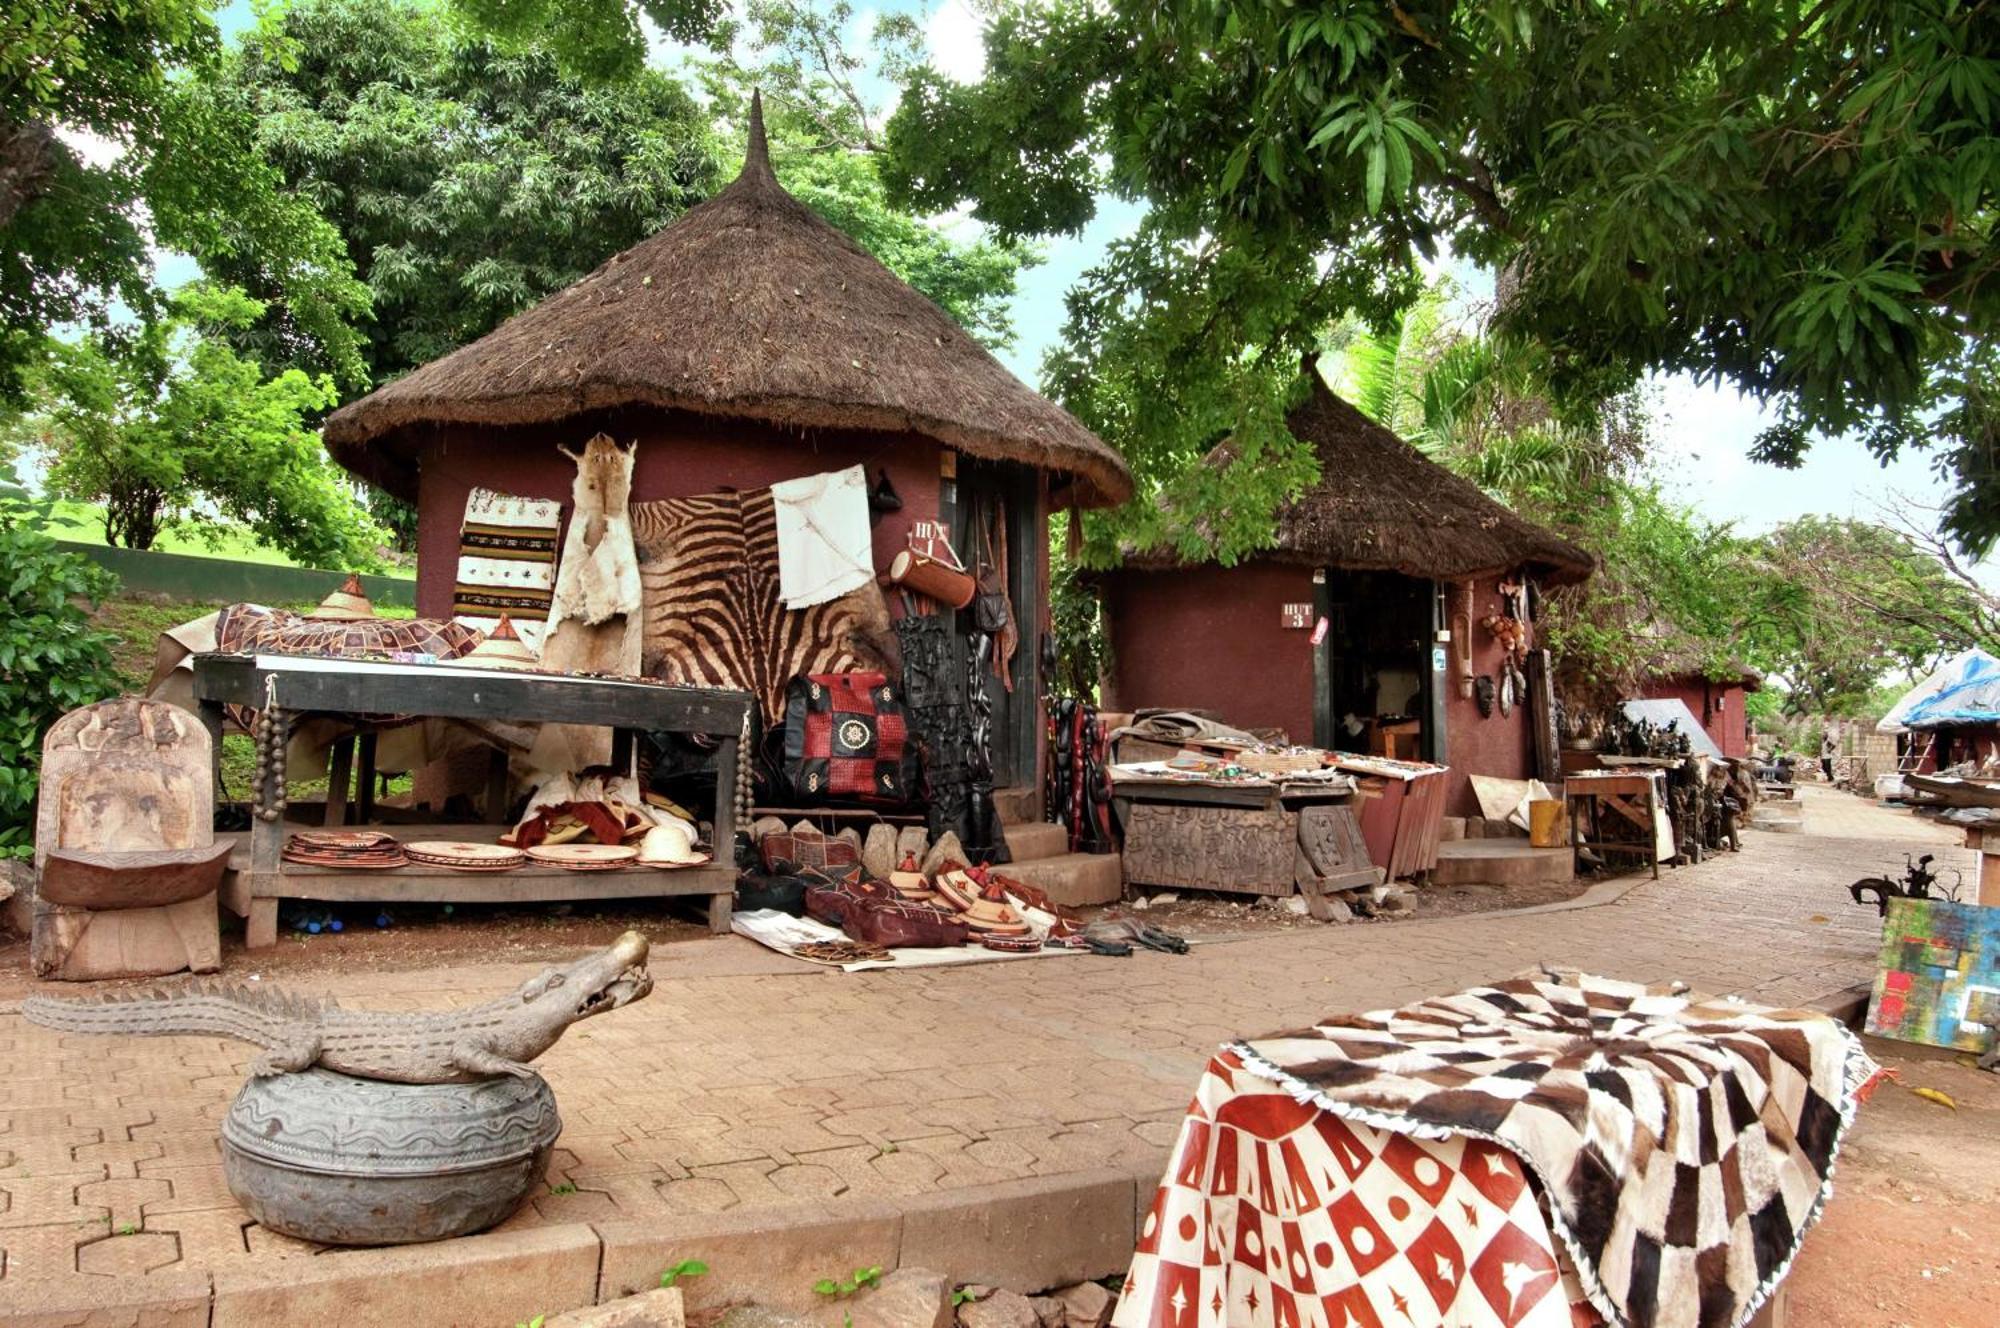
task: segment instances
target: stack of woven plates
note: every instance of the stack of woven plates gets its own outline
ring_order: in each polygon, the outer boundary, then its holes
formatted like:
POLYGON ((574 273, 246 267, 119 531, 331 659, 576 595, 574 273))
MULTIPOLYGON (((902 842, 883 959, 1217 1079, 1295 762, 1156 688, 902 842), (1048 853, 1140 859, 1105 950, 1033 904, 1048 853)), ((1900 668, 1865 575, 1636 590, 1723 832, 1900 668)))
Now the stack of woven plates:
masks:
POLYGON ((528 856, 536 861, 579 871, 620 869, 635 862, 639 851, 632 846, 589 843, 550 844, 538 845, 527 850, 528 856))
POLYGON ((408 860, 401 844, 386 832, 365 830, 347 831, 298 831, 288 838, 281 855, 287 862, 343 869, 377 870, 406 866, 408 860))
POLYGON ((466 872, 490 872, 510 870, 525 863, 529 859, 523 851, 491 843, 455 841, 421 841, 405 845, 405 852, 411 863, 444 867, 466 872))

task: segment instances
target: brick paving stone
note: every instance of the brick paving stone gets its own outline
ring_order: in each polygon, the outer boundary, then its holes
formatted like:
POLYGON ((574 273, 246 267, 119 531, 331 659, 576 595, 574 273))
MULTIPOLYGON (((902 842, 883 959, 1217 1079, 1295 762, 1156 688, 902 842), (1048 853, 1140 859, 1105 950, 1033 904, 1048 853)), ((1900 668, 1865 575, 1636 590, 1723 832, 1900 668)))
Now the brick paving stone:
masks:
MULTIPOLYGON (((1869 980, 1880 924, 1845 894, 1855 876, 1901 867, 1903 852, 1936 852, 1944 869, 1972 867, 1955 833, 1829 790, 1806 788, 1804 835, 1748 832, 1745 851, 1640 883, 1617 903, 1588 909, 1289 930, 1200 943, 1192 953, 864 974, 729 971, 732 940, 662 948, 650 1000, 576 1030, 541 1061, 567 1123, 549 1177, 575 1194, 538 1193, 506 1230, 614 1220, 647 1222, 823 1201, 829 1207, 1110 1168, 1140 1178, 1158 1169, 1201 1066, 1219 1043, 1341 1011, 1379 1008, 1520 971, 1544 960, 1638 980, 1685 979, 1700 989, 1778 1004, 1808 1003, 1869 980)), ((206 1271, 317 1252, 248 1221, 223 1185, 215 1131, 255 1049, 208 1037, 114 1040, 42 1031, 0 1007, 0 1281, 82 1276, 77 1267, 206 1271), (143 1224, 138 1236, 112 1236, 113 1222, 143 1224)), ((413 972, 316 972, 292 985, 367 1009, 458 1007, 515 986, 540 965, 478 962, 413 972)))

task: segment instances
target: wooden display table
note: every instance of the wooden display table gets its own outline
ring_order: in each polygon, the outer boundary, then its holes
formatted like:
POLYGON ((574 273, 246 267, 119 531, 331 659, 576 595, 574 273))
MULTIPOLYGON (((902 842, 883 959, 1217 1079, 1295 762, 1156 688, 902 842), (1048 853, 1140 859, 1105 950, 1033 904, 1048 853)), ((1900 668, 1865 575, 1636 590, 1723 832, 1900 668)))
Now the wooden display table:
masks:
POLYGON ((1966 846, 1980 855, 1977 869, 1975 902, 1984 907, 2000 907, 2000 826, 1968 828, 1965 833, 1966 846))
MULTIPOLYGON (((727 933, 734 886, 734 803, 739 737, 753 700, 747 693, 624 680, 463 667, 291 656, 202 654, 195 657, 193 690, 219 759, 225 705, 261 710, 270 704, 290 714, 394 715, 602 726, 617 730, 622 751, 633 733, 661 731, 708 735, 718 741, 714 864, 673 870, 637 866, 583 873, 533 862, 501 873, 477 874, 415 864, 387 871, 363 871, 286 862, 280 856, 289 831, 283 819, 258 820, 240 842, 221 896, 224 905, 247 919, 248 948, 275 945, 278 899, 504 903, 638 897, 708 896, 711 931, 727 933)), ((495 840, 506 827, 454 825, 396 828, 403 839, 495 840)))
POLYGON ((1658 880, 1660 859, 1656 810, 1661 806, 1662 774, 1656 770, 1623 773, 1574 774, 1564 779, 1564 797, 1569 806, 1570 842, 1574 859, 1586 848, 1642 855, 1650 864, 1653 878, 1658 880), (1637 840, 1610 840, 1603 838, 1603 816, 1608 813, 1639 828, 1642 837, 1637 840), (1584 823, 1589 820, 1589 837, 1585 838, 1584 823))

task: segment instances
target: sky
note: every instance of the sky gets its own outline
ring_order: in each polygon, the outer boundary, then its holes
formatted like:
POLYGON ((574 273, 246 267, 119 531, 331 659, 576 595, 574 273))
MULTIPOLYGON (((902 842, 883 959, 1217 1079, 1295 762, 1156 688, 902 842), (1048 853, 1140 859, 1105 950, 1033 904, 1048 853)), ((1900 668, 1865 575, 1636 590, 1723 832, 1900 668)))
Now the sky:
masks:
MULTIPOLYGON (((1881 467, 1857 441, 1819 441, 1800 469, 1788 471, 1752 462, 1747 452, 1767 418, 1756 402, 1732 390, 1677 376, 1654 381, 1656 476, 1671 495, 1717 522, 1732 522, 1744 533, 1759 533, 1796 517, 1815 513, 1866 519, 1882 516, 1884 504, 1903 497, 1934 508, 1948 492, 1923 454, 1907 454, 1881 467)), ((1104 255, 1109 244, 1132 231, 1141 216, 1140 207, 1109 197, 1100 199, 1097 217, 1078 235, 1045 241, 1043 264, 1022 273, 1012 307, 1017 342, 999 356, 1023 380, 1036 383, 1043 354, 1060 338, 1066 290, 1104 255)), ((983 74, 982 21, 969 0, 885 0, 857 8, 850 29, 850 49, 862 51, 880 13, 912 13, 922 16, 929 58, 937 69, 960 81, 975 81, 983 74)), ((170 286, 199 275, 194 263, 181 255, 161 254, 160 281, 170 286)), ((253 21, 250 0, 232 0, 218 14, 225 35, 232 35, 253 21)), ((893 107, 896 89, 878 81, 863 81, 863 94, 875 100, 884 117, 893 107)), ((979 228, 969 217, 934 219, 971 238, 979 228)), ((655 60, 671 65, 680 55, 668 43, 655 42, 655 60)), ((1988 583, 2000 588, 2000 562, 1990 561, 1980 569, 1988 583)), ((1470 284, 1481 284, 1478 275, 1464 274, 1470 284)))

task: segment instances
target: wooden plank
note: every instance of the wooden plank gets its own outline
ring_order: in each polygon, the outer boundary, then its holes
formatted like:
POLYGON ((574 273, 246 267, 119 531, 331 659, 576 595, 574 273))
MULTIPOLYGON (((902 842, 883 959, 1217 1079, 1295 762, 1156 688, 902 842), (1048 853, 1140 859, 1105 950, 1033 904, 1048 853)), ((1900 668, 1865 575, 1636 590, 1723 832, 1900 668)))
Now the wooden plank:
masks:
POLYGON ((1133 806, 1123 853, 1126 880, 1153 886, 1211 889, 1236 893, 1289 895, 1294 892, 1298 814, 1293 812, 1143 803, 1133 806))
POLYGON ((352 781, 352 768, 355 749, 355 738, 350 734, 336 740, 332 746, 328 777, 328 788, 324 804, 323 826, 338 827, 345 825, 349 792, 352 781))
POLYGON ((521 720, 736 736, 752 699, 748 693, 616 679, 580 678, 563 675, 501 675, 434 665, 386 665, 371 661, 351 661, 299 660, 297 668, 279 664, 267 669, 256 666, 259 657, 207 654, 194 657, 195 697, 261 708, 265 699, 265 677, 275 677, 279 701, 288 710, 338 713, 399 714, 478 719, 521 720))
POLYGON ((536 865, 493 874, 462 872, 446 868, 402 868, 389 871, 353 872, 291 864, 268 885, 260 880, 258 899, 305 899, 333 902, 398 902, 524 904, 599 899, 700 896, 712 897, 722 888, 733 892, 734 871, 714 866, 668 870, 636 867, 614 870, 578 872, 536 865))
POLYGON ((1536 776, 1549 785, 1559 781, 1564 773, 1557 732, 1550 651, 1541 649, 1529 652, 1527 663, 1530 721, 1534 745, 1536 776))

